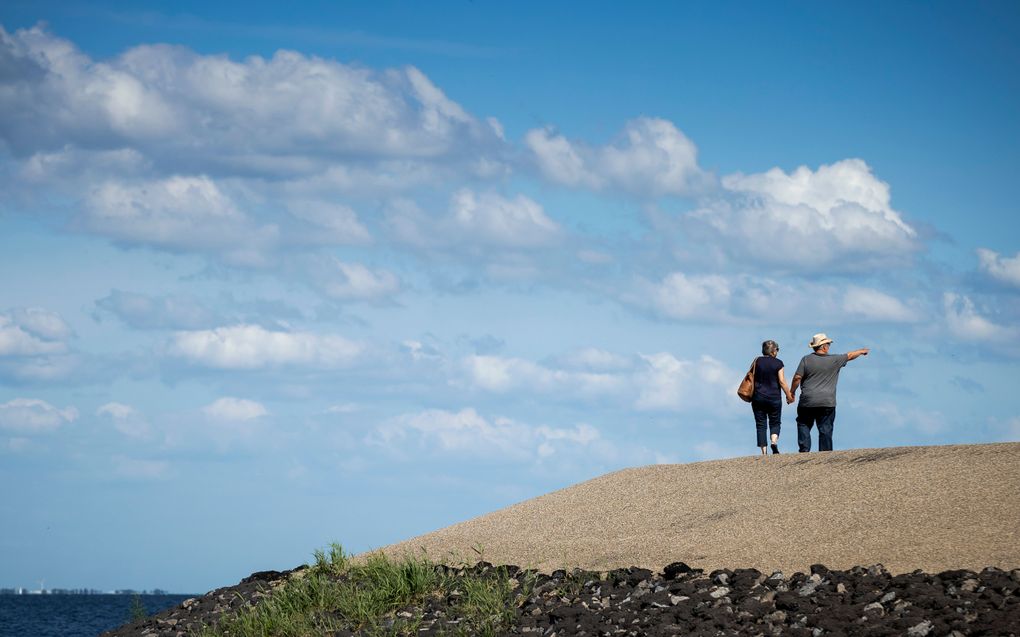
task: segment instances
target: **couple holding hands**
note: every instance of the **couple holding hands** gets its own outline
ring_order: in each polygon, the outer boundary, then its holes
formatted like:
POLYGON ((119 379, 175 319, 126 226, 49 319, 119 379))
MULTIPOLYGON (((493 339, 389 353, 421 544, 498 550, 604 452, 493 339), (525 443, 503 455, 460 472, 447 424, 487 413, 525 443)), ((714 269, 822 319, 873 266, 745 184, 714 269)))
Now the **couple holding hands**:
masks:
POLYGON ((831 451, 836 402, 836 388, 840 371, 850 361, 868 354, 868 349, 858 349, 845 354, 830 354, 829 350, 832 340, 823 333, 814 335, 809 345, 813 351, 801 359, 790 386, 786 384, 783 361, 778 358, 779 345, 771 339, 762 343, 762 355, 752 363, 753 393, 750 400, 755 420, 758 446, 764 456, 767 452, 767 432, 771 434, 771 449, 774 455, 779 453, 778 440, 781 429, 782 398, 784 394, 788 404, 793 404, 798 387, 802 394, 797 409, 798 448, 800 452, 809 452, 811 448, 811 427, 818 425, 818 451, 831 451))

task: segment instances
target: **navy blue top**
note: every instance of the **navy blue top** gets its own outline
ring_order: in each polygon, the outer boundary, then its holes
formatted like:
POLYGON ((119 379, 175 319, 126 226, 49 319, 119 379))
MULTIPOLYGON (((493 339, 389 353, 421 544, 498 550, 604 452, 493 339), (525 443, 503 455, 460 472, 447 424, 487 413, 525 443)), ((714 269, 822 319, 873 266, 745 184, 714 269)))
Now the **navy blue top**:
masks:
POLYGON ((783 361, 775 357, 769 356, 762 356, 757 359, 754 378, 755 390, 752 399, 772 401, 781 400, 782 394, 778 378, 778 372, 785 367, 783 361))

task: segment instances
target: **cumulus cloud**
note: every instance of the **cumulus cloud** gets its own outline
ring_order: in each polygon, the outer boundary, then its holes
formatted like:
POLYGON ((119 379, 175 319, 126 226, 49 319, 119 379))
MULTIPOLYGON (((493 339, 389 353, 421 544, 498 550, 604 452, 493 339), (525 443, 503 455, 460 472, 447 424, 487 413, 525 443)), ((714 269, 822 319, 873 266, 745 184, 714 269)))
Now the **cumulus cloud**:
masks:
POLYGON ((554 358, 554 362, 566 369, 573 369, 596 372, 609 372, 625 370, 631 368, 633 364, 632 359, 612 352, 593 347, 585 347, 567 352, 554 358))
POLYGON ((1014 257, 1002 256, 997 252, 980 247, 977 251, 981 269, 987 274, 996 280, 1011 286, 1020 287, 1020 251, 1014 257))
POLYGON ((70 328, 58 314, 41 308, 17 308, 0 313, 0 375, 19 382, 47 382, 66 378, 75 368, 76 358, 70 351, 68 341, 73 334, 70 328))
POLYGON ((899 299, 874 289, 855 286, 850 286, 844 295, 843 302, 843 309, 848 315, 870 321, 897 323, 911 323, 919 320, 918 312, 910 308, 899 299))
MULTIPOLYGON (((499 394, 523 391, 575 397, 587 400, 613 400, 626 407, 647 411, 689 411, 724 408, 732 402, 733 378, 739 375, 721 362, 709 356, 686 360, 665 352, 624 357, 597 350, 583 350, 581 357, 566 367, 548 366, 524 359, 492 356, 470 356, 463 359, 462 364, 466 382, 476 389, 499 394), (590 369, 576 369, 577 362, 590 369), (601 371, 590 370, 592 365, 601 371)), ((576 356, 577 352, 566 355, 566 360, 576 356)), ((554 362, 564 363, 565 359, 557 358, 554 362)))
POLYGON ((42 400, 18 398, 0 405, 0 429, 23 433, 40 433, 53 431, 77 419, 79 414, 76 408, 70 406, 63 409, 58 408, 42 400))
POLYGON ((304 241, 311 243, 319 243, 347 245, 367 244, 371 239, 370 233, 360 221, 357 214, 350 206, 340 203, 304 199, 288 201, 287 208, 292 216, 309 224, 311 229, 304 241))
POLYGON ((30 307, 28 308, 16 308, 10 311, 10 318, 22 329, 36 337, 50 341, 62 341, 68 339, 72 334, 72 330, 58 313, 37 307, 30 307))
POLYGON ((646 287, 651 306, 660 314, 671 319, 686 319, 698 317, 716 317, 727 313, 732 294, 730 282, 727 278, 715 275, 690 275, 680 272, 675 272, 665 276, 661 283, 646 287))
POLYGON ((489 419, 482 416, 475 409, 465 408, 458 412, 431 410, 401 416, 378 428, 370 440, 376 444, 387 446, 399 444, 413 435, 420 443, 450 452, 465 452, 485 457, 507 457, 518 460, 536 460, 553 455, 565 446, 587 446, 601 438, 598 430, 584 423, 570 428, 535 426, 500 417, 489 419))
POLYGON ((312 269, 317 286, 327 297, 343 301, 378 301, 392 296, 400 291, 400 282, 396 275, 384 269, 371 269, 360 263, 343 262, 335 257, 316 261, 312 269))
POLYGON ((490 179, 507 174, 507 147, 499 121, 471 116, 415 67, 378 70, 288 51, 233 60, 224 55, 202 55, 179 46, 141 45, 109 59, 93 59, 68 41, 37 27, 9 33, 0 29, 0 144, 8 150, 12 168, 1 175, 29 206, 64 209, 74 201, 78 229, 108 237, 121 244, 206 253, 234 266, 263 267, 277 262, 279 253, 298 247, 367 244, 373 238, 346 198, 392 196, 414 187, 433 188, 447 180, 466 177, 490 179))
POLYGON ((892 208, 889 185, 874 176, 869 166, 860 159, 847 159, 812 170, 804 165, 788 174, 776 167, 764 173, 746 175, 739 173, 723 177, 722 184, 729 196, 715 198, 685 218, 692 231, 707 232, 719 247, 738 260, 748 259, 802 270, 807 274, 836 270, 853 270, 885 263, 901 262, 920 248, 917 231, 904 221, 901 214, 892 208))
POLYGON ((108 402, 97 409, 96 415, 105 418, 112 423, 115 429, 124 435, 134 438, 146 438, 150 432, 150 428, 143 415, 136 409, 126 404, 115 402, 108 402))
POLYGON ((258 226, 249 219, 213 180, 205 176, 175 176, 167 178, 126 183, 117 181, 109 181, 92 190, 86 198, 83 224, 91 231, 128 244, 140 244, 175 250, 206 250, 219 252, 229 261, 247 265, 258 265, 263 259, 263 252, 278 241, 278 228, 272 225, 258 226))
POLYGON ((523 388, 548 393, 567 393, 576 395, 603 396, 618 392, 624 387, 624 379, 615 374, 583 371, 573 371, 547 367, 534 362, 519 358, 484 355, 473 355, 465 358, 462 363, 468 382, 473 386, 490 392, 505 393, 523 388))
POLYGON ((223 397, 206 406, 202 410, 207 417, 212 420, 226 422, 242 422, 256 419, 267 415, 268 411, 262 404, 255 401, 231 397, 223 397))
POLYGON ((916 323, 923 314, 924 300, 916 298, 905 299, 873 288, 860 285, 836 286, 808 279, 796 280, 737 274, 726 275, 677 272, 667 273, 661 280, 652 281, 637 277, 619 292, 618 297, 624 303, 659 318, 680 322, 745 324, 765 320, 800 324, 821 321, 832 324, 869 322, 898 323, 916 323))
POLYGON ((453 195, 450 208, 452 224, 467 238, 485 244, 523 248, 547 245, 556 239, 560 231, 559 226, 546 215, 541 205, 522 194, 510 199, 491 192, 476 193, 467 189, 462 189, 453 195))
POLYGON ((729 387, 738 375, 712 356, 702 355, 698 361, 679 359, 667 351, 641 356, 645 366, 635 374, 638 392, 634 405, 637 409, 655 411, 684 411, 696 409, 720 408, 733 403, 730 394, 736 387, 729 387))
POLYGON ((181 47, 153 45, 135 47, 112 59, 95 61, 68 41, 37 27, 9 33, 0 29, 0 59, 6 70, 0 95, 0 134, 17 154, 25 155, 72 146, 102 149, 134 147, 163 164, 205 165, 209 169, 262 173, 301 172, 317 166, 319 157, 335 160, 354 158, 434 158, 499 144, 500 126, 473 118, 414 67, 377 71, 281 49, 271 57, 252 56, 238 62, 223 55, 201 55, 181 47))
POLYGON ((139 329, 183 329, 203 327, 215 322, 215 314, 196 299, 185 296, 153 296, 114 289, 108 296, 96 301, 97 307, 113 314, 129 326, 139 329))
POLYGON ((801 320, 806 313, 814 317, 835 316, 838 307, 831 287, 806 282, 796 283, 761 276, 702 274, 681 272, 667 273, 661 280, 654 281, 638 278, 620 292, 619 297, 622 302, 661 318, 673 321, 724 323, 739 323, 764 317, 774 320, 792 321, 801 320))
POLYGON ((271 331, 256 325, 241 324, 208 330, 180 331, 173 336, 168 345, 168 354, 198 365, 221 369, 251 370, 277 366, 335 367, 350 364, 361 352, 363 346, 338 335, 296 331, 271 331))
POLYGON ((943 302, 946 324, 951 334, 960 340, 972 342, 984 342, 988 344, 999 343, 1011 343, 1018 335, 1018 330, 1014 327, 1008 327, 995 323, 981 314, 971 299, 964 295, 947 292, 943 294, 943 302))
POLYGON ((0 314, 0 356, 34 356, 46 354, 61 353, 67 351, 67 343, 62 339, 52 339, 49 334, 41 333, 30 325, 21 321, 15 312, 0 314))
POLYGON ((398 242, 425 249, 447 249, 454 246, 464 247, 468 252, 484 254, 493 248, 508 250, 528 250, 553 245, 563 237, 562 228, 547 215, 539 203, 523 195, 509 198, 494 192, 476 192, 466 188, 455 191, 450 200, 448 209, 443 215, 431 215, 422 210, 416 202, 406 199, 398 199, 391 201, 385 212, 385 222, 392 238, 398 242))
POLYGON ((628 121, 617 140, 606 146, 593 148, 578 142, 572 142, 551 129, 533 129, 526 134, 525 143, 541 173, 549 180, 566 186, 595 189, 617 189, 645 196, 670 195, 687 195, 699 192, 711 183, 711 177, 699 168, 697 161, 697 147, 672 123, 663 119, 644 117, 628 121))

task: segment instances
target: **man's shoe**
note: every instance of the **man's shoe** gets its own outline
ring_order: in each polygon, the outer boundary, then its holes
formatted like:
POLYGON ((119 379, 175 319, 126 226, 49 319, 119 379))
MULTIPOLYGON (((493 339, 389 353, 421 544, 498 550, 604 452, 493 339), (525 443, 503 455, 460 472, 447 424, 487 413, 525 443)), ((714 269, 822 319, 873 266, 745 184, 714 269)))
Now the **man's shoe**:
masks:
POLYGON ((773 454, 780 454, 780 452, 777 444, 771 444, 771 449, 773 454))

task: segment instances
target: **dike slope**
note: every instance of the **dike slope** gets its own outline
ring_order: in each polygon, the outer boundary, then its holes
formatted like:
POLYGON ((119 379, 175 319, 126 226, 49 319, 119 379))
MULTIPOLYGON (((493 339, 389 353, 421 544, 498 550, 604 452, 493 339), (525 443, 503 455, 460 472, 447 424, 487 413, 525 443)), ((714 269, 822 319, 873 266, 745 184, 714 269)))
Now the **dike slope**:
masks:
POLYGON ((813 563, 837 569, 881 563, 893 574, 922 569, 930 574, 951 569, 1020 568, 1020 443, 886 448, 742 458, 677 465, 656 465, 618 471, 381 549, 389 555, 419 554, 424 548, 434 561, 473 563, 481 559, 498 564, 513 564, 549 572, 558 568, 600 570, 638 566, 656 571, 677 560, 708 571, 719 568, 756 568, 762 571, 808 572, 813 563))

